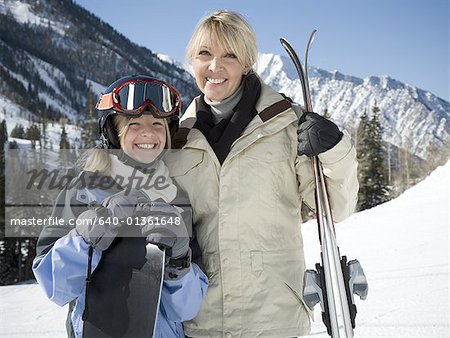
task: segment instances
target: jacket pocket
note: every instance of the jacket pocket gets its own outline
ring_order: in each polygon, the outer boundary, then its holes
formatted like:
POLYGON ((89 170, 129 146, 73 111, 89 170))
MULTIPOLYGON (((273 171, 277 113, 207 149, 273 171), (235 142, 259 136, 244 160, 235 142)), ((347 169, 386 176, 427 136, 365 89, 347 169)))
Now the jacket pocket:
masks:
POLYGON ((264 267, 265 273, 268 273, 272 278, 274 283, 279 285, 284 290, 282 294, 289 295, 290 300, 303 307, 303 311, 311 317, 313 315, 310 312, 303 299, 303 276, 305 268, 304 258, 299 256, 300 250, 285 250, 287 251, 275 252, 269 252, 264 258, 264 267), (284 262, 284 264, 280 264, 280 262, 284 262))
POLYGON ((260 251, 254 251, 250 252, 250 260, 251 268, 245 275, 242 293, 244 301, 244 307, 246 316, 245 321, 249 327, 256 327, 266 330, 280 330, 309 327, 308 311, 303 302, 300 290, 302 289, 302 276, 304 265, 301 250, 294 250, 285 250, 264 252, 260 251))

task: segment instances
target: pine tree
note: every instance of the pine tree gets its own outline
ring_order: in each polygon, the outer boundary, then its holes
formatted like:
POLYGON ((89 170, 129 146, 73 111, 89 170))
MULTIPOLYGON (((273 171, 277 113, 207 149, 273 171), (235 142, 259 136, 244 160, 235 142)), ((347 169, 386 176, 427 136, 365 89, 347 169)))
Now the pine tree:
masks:
POLYGON ((5 223, 5 165, 5 145, 8 139, 7 128, 5 120, 4 119, 0 125, 0 222, 1 226, 0 235, 4 235, 5 223))
POLYGON ((60 164, 62 167, 66 167, 70 162, 71 155, 70 150, 71 146, 68 140, 67 133, 65 129, 65 128, 64 124, 61 128, 61 134, 59 146, 60 150, 59 151, 59 156, 60 164))
POLYGON ((60 149, 70 149, 70 144, 67 137, 67 133, 64 126, 61 127, 61 132, 60 143, 59 145, 60 149))
POLYGON ((24 127, 20 124, 16 124, 16 125, 11 132, 11 135, 9 136, 16 138, 21 138, 21 139, 25 138, 25 131, 24 127))
POLYGON ((360 185, 359 189, 358 198, 358 210, 362 210, 362 204, 364 204, 366 200, 366 196, 368 195, 366 182, 369 180, 369 176, 370 164, 369 160, 370 156, 370 152, 368 139, 369 135, 369 119, 366 111, 360 116, 360 121, 357 129, 356 136, 356 143, 358 166, 358 180, 360 185))
POLYGON ((0 285, 7 285, 17 281, 17 259, 16 250, 17 240, 14 238, 6 237, 5 212, 5 155, 4 148, 8 138, 7 127, 4 119, 0 125, 0 285))
POLYGON ((42 138, 43 148, 46 149, 47 149, 48 145, 48 138, 47 133, 48 119, 46 111, 44 111, 41 116, 42 116, 41 122, 41 126, 42 134, 41 132, 42 138))
POLYGON ((387 178, 385 172, 385 163, 382 136, 382 128, 379 119, 379 108, 375 105, 372 110, 372 116, 369 121, 366 113, 363 114, 358 131, 358 144, 359 178, 360 186, 358 207, 359 211, 370 208, 389 200, 389 188, 387 184, 387 178))
POLYGON ((36 141, 40 141, 41 137, 41 133, 39 128, 38 125, 34 124, 31 125, 31 126, 27 128, 25 135, 26 139, 31 140, 31 144, 33 149, 35 149, 36 143, 36 141))
POLYGON ((85 119, 82 124, 83 124, 82 138, 81 142, 83 148, 88 149, 86 148, 91 148, 95 146, 95 140, 97 139, 98 129, 97 121, 95 117, 95 109, 94 94, 90 83, 87 89, 86 104, 86 115, 85 119))

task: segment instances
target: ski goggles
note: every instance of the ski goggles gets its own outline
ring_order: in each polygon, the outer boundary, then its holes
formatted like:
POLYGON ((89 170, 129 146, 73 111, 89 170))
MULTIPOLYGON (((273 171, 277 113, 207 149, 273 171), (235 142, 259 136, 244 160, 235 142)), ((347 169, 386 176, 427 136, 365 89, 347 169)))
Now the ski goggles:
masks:
POLYGON ((96 107, 99 111, 112 109, 120 113, 133 117, 139 117, 149 107, 155 117, 166 118, 173 116, 178 115, 181 109, 181 98, 177 90, 165 82, 148 77, 143 76, 139 77, 133 76, 117 84, 113 83, 110 87, 113 90, 108 90, 101 95, 96 107))

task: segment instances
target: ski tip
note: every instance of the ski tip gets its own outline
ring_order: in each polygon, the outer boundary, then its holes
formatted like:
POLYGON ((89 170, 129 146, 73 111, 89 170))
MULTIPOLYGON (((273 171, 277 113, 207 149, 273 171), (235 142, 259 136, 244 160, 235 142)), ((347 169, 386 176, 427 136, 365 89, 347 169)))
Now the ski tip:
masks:
POLYGON ((285 38, 281 37, 280 38, 280 43, 283 45, 289 44, 287 40, 285 38))

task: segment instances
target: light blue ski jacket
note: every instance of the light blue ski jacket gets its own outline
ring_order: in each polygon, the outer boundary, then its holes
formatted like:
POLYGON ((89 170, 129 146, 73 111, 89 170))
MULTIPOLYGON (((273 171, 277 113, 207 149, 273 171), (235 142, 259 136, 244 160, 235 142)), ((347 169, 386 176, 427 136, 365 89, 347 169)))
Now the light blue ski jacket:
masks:
MULTIPOLYGON (((76 338, 82 338, 83 324, 82 317, 85 299, 85 283, 88 260, 89 245, 73 229, 69 234, 56 240, 51 250, 44 255, 37 257, 33 263, 33 271, 38 282, 44 290, 47 297, 55 303, 62 306, 75 299, 75 306, 71 314, 71 323, 76 338)), ((208 282, 207 278, 201 270, 195 263, 191 263, 190 271, 179 280, 165 280, 163 284, 160 306, 154 337, 159 338, 184 337, 182 322, 194 318, 198 311, 207 288, 208 282)), ((92 270, 96 268, 101 258, 101 251, 94 250, 92 261, 92 270)))

